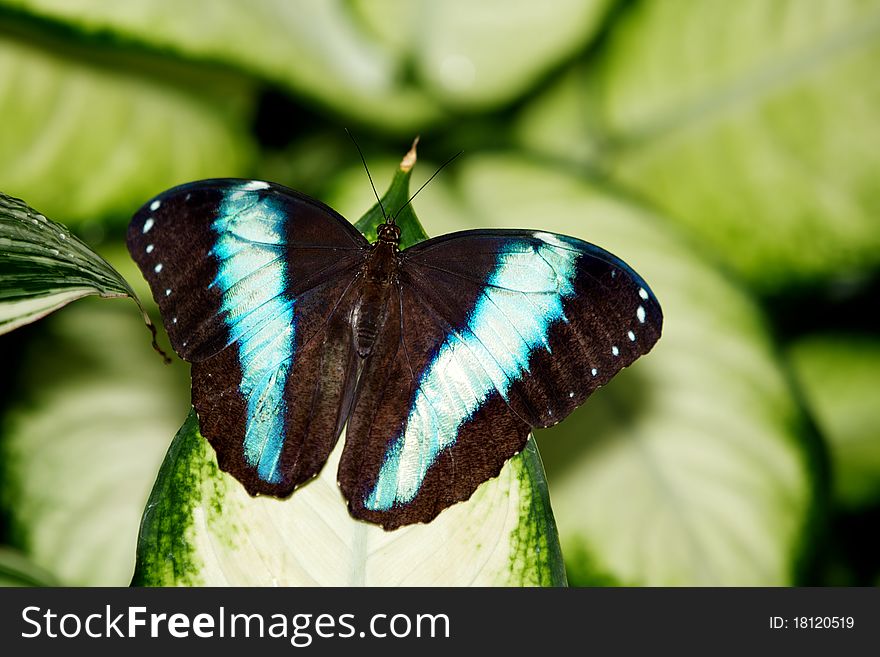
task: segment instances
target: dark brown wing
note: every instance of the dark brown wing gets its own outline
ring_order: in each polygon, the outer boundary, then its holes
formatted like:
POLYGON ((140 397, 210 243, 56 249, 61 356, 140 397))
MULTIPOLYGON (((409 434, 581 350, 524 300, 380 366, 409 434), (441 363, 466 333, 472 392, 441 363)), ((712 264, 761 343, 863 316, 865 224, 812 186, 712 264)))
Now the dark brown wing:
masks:
POLYGON ((468 498, 482 482, 497 475, 506 460, 522 449, 532 428, 555 424, 578 406, 597 388, 655 345, 663 322, 659 305, 643 280, 621 260, 594 245, 566 236, 522 231, 470 231, 430 240, 404 252, 397 309, 389 319, 361 379, 339 471, 340 484, 354 516, 391 528, 416 522, 428 522, 449 505, 468 498))
POLYGON ((193 363, 193 404, 199 416, 201 431, 217 451, 220 467, 236 476, 252 494, 263 493, 284 496, 320 470, 339 434, 354 369, 348 330, 348 313, 358 285, 356 277, 369 247, 366 241, 347 221, 325 205, 285 188, 260 181, 208 180, 181 186, 165 192, 139 210, 130 224, 127 241, 130 252, 146 277, 161 312, 173 346, 181 357, 193 363))

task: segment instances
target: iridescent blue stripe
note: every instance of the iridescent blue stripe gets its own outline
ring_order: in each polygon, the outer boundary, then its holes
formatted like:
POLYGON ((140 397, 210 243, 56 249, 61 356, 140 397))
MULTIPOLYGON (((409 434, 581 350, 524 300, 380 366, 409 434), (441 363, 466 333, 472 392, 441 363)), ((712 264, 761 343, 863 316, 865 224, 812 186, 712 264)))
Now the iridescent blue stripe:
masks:
POLYGON ((547 333, 551 324, 559 320, 566 321, 562 301, 575 292, 572 284, 578 252, 548 234, 537 234, 544 244, 523 241, 512 243, 508 251, 500 255, 483 295, 477 301, 466 328, 448 337, 423 375, 403 432, 393 442, 385 455, 375 486, 364 501, 367 508, 380 511, 413 501, 429 469, 441 452, 453 444, 461 427, 496 389, 506 400, 511 384, 527 370, 530 353, 537 348, 549 349, 547 333))
POLYGON ((219 262, 218 273, 211 286, 219 288, 222 296, 221 313, 228 328, 230 342, 237 347, 242 376, 239 390, 248 403, 243 449, 247 463, 256 468, 259 478, 275 484, 281 481, 279 463, 285 436, 285 389, 293 353, 294 337, 294 300, 287 296, 287 271, 285 249, 285 214, 269 197, 259 198, 257 183, 244 183, 241 187, 227 192, 219 208, 219 217, 211 224, 217 240, 212 252, 219 262))

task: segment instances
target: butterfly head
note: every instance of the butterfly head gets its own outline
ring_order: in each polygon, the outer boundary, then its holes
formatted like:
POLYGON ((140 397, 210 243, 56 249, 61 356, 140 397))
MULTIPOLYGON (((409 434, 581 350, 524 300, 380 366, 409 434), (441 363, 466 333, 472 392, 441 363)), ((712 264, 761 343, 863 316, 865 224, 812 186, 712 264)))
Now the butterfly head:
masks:
POLYGON ((383 223, 378 226, 377 230, 378 242, 391 243, 396 246, 399 245, 401 232, 400 227, 393 223, 383 223))

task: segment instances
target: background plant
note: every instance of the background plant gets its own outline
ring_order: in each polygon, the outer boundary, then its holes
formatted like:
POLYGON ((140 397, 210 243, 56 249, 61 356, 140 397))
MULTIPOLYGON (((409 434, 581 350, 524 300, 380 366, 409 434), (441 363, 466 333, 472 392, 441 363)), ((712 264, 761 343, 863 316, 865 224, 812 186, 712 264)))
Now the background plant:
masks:
MULTIPOLYGON (((175 183, 214 175, 273 179, 325 200, 353 220, 370 206, 371 191, 342 126, 356 132, 382 188, 415 132, 422 135, 420 177, 459 148, 466 152, 417 199, 419 216, 431 236, 470 226, 528 227, 567 233, 604 245, 628 261, 652 283, 667 316, 663 339, 651 355, 623 374, 562 425, 537 434, 571 584, 877 584, 877 521, 880 505, 879 341, 870 313, 878 288, 880 184, 880 83, 874 71, 880 48, 880 4, 871 1, 565 0, 548 9, 526 1, 466 1, 228 2, 0 0, 0 191, 20 197, 94 246, 147 298, 121 243, 127 220, 144 200, 175 183)), ((167 368, 153 355, 138 315, 127 303, 84 300, 39 323, 3 336, 1 445, 4 573, 71 584, 127 584, 132 575, 137 524, 163 455, 188 410, 188 369, 179 361, 167 368)))

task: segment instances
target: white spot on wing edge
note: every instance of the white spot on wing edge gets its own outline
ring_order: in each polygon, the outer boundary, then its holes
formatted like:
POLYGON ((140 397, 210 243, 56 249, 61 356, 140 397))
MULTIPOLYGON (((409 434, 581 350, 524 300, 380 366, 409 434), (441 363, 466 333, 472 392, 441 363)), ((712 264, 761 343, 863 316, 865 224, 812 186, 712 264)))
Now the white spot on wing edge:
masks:
POLYGON ((159 200, 154 200, 149 206, 151 211, 155 211, 158 210, 161 205, 161 201, 159 200))
POLYGON ((649 297, 647 292, 644 288, 640 288, 639 291, 639 295, 642 299, 647 300, 649 297))
POLYGON ((599 371, 595 368, 594 367, 591 371, 592 376, 596 376, 598 372, 599 371))
POLYGON ((142 232, 145 234, 150 231, 153 226, 155 222, 154 222, 153 218, 149 218, 145 221, 142 232))
POLYGON ((262 181, 252 180, 245 183, 241 188, 242 190, 253 191, 269 188, 269 183, 262 181))
POLYGON ((640 305, 637 310, 636 313, 638 319, 640 323, 644 323, 646 318, 646 313, 644 307, 640 305))
POLYGON ((167 288, 165 291, 165 297, 170 296, 170 295, 172 291, 170 288, 167 288))
POLYGON ((160 273, 163 267, 163 265, 162 263, 158 263, 154 268, 155 273, 160 273))
POLYGON ((629 339, 634 342, 636 339, 636 337, 633 331, 629 330, 627 336, 628 334, 629 339))
POLYGON ((617 346, 612 346, 612 350, 611 348, 612 353, 614 356, 618 356, 619 354, 619 350, 617 346))
POLYGON ((560 240, 556 235, 550 233, 544 232, 534 232, 534 237, 554 246, 562 248, 566 248, 565 243, 560 240))
POLYGON ((147 246, 145 250, 147 254, 151 254, 154 249, 154 245, 152 244, 147 245, 147 246))

